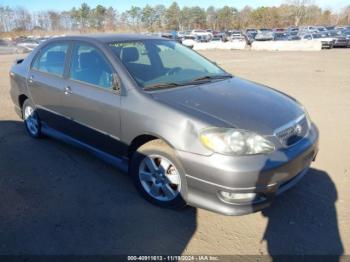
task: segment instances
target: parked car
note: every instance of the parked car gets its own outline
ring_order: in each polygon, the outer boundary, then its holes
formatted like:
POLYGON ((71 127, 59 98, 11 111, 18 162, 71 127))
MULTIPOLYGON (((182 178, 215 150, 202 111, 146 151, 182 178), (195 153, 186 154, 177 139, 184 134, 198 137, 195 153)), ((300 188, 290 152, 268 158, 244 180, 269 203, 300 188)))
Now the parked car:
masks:
POLYGON ((334 37, 330 37, 327 33, 315 33, 313 34, 312 35, 313 39, 318 40, 318 39, 320 40, 322 44, 322 48, 325 48, 330 49, 334 47, 336 40, 334 37))
POLYGON ((289 40, 289 34, 285 32, 274 32, 274 41, 285 41, 289 40))
POLYGON ((214 35, 212 39, 211 40, 211 41, 218 42, 223 42, 224 41, 222 36, 218 35, 214 35))
POLYGON ((274 35, 272 30, 270 29, 259 29, 257 35, 255 36, 255 40, 258 41, 267 41, 272 40, 274 39, 274 35))
POLYGON ((198 36, 192 35, 184 35, 182 38, 182 43, 183 45, 192 49, 194 47, 195 43, 199 42, 198 41, 198 36))
POLYGON ((220 38, 221 40, 221 41, 225 42, 229 39, 227 39, 227 34, 226 36, 225 32, 220 32, 214 31, 213 34, 212 41, 219 41, 220 38))
POLYGON ((350 26, 337 26, 336 25, 335 30, 350 30, 350 26))
POLYGON ((309 34, 301 35, 301 40, 313 40, 320 41, 322 45, 322 48, 326 48, 329 49, 333 48, 335 42, 334 38, 328 38, 330 37, 323 38, 321 34, 317 33, 311 33, 309 34))
POLYGON ((18 48, 9 42, 4 40, 0 39, 0 54, 12 54, 17 53, 19 52, 18 48))
POLYGON ((277 32, 281 33, 286 32, 286 29, 282 28, 275 28, 274 27, 273 32, 277 32))
POLYGON ((332 30, 328 32, 329 37, 330 37, 334 39, 334 47, 349 47, 350 45, 350 37, 348 40, 347 38, 344 34, 343 36, 343 31, 341 30, 332 30))
POLYGON ((33 51, 39 44, 39 42, 35 40, 31 39, 28 39, 21 41, 17 43, 17 47, 21 48, 26 51, 29 52, 33 51))
POLYGON ((230 36, 229 39, 231 41, 246 41, 245 37, 242 32, 243 31, 237 30, 232 30, 228 31, 230 36))
POLYGON ((335 28, 335 26, 327 26, 325 27, 328 31, 336 29, 335 28))
POLYGON ((191 31, 191 35, 195 35, 198 36, 199 41, 203 42, 207 42, 211 40, 213 35, 212 34, 211 32, 208 32, 205 30, 196 29, 191 31))
POLYGON ((246 34, 250 33, 257 34, 258 30, 257 29, 249 28, 248 29, 247 28, 245 32, 246 34))
POLYGON ((45 135, 57 138, 86 149, 101 158, 128 171, 140 195, 152 203, 163 207, 178 208, 188 204, 228 215, 239 215, 259 210, 269 205, 274 197, 296 184, 306 173, 318 150, 318 131, 305 110, 295 99, 276 90, 231 75, 194 51, 172 40, 142 35, 112 35, 70 36, 47 40, 24 59, 16 61, 10 71, 11 95, 16 111, 23 119, 28 134, 35 139, 45 135))
POLYGON ((34 39, 39 43, 41 43, 49 39, 48 37, 41 37, 34 39))
POLYGON ((289 41, 292 41, 301 40, 301 37, 298 35, 289 35, 288 38, 289 41))
POLYGON ((315 27, 316 29, 319 33, 327 32, 328 31, 326 27, 322 26, 317 26, 315 27))
POLYGON ((297 27, 289 27, 287 30, 289 34, 292 34, 292 32, 294 36, 294 32, 298 33, 299 32, 299 28, 297 27))
POLYGON ((316 26, 304 26, 300 28, 299 31, 299 32, 306 33, 315 33, 319 32, 316 26))
POLYGON ((342 33, 342 35, 346 37, 346 39, 350 40, 350 29, 348 30, 344 30, 342 33))

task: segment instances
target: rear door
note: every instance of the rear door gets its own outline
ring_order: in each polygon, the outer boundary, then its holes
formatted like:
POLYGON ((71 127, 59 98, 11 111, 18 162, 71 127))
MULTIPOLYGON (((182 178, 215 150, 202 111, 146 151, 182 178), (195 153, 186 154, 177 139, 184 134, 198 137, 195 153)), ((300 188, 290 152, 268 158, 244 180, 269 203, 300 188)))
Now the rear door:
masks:
POLYGON ((72 127, 69 131, 71 136, 75 137, 81 141, 105 152, 115 155, 119 155, 125 152, 125 145, 119 142, 120 132, 120 111, 121 99, 120 94, 113 90, 113 74, 116 74, 108 59, 98 47, 86 42, 75 42, 71 54, 64 95, 62 102, 64 109, 64 115, 73 120, 72 127))
POLYGON ((38 53, 34 59, 30 69, 27 82, 30 92, 31 98, 35 105, 36 105, 39 116, 42 120, 50 125, 57 125, 57 120, 62 114, 63 110, 61 102, 67 80, 63 78, 64 74, 66 61, 70 45, 69 42, 55 42, 47 45, 38 53))

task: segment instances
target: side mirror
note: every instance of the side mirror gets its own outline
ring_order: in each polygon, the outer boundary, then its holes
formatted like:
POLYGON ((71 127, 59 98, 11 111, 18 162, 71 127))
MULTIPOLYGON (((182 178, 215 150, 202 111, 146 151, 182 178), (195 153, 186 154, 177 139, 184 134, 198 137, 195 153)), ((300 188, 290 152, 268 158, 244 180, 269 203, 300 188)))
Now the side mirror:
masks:
POLYGON ((119 74, 113 73, 112 76, 112 89, 118 94, 122 93, 121 92, 121 81, 118 75, 119 74))

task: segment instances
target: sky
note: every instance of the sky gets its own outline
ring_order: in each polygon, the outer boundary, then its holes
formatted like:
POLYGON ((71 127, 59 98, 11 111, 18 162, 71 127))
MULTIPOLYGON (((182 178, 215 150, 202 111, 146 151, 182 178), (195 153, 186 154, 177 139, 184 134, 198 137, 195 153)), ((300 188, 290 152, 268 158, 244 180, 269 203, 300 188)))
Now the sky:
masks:
MULTIPOLYGON (((102 1, 94 0, 79 0, 75 1, 67 0, 0 0, 0 6, 6 6, 15 7, 19 6, 24 7, 30 11, 38 11, 51 9, 59 11, 64 10, 68 10, 73 7, 77 7, 86 2, 91 8, 99 4, 106 6, 111 6, 121 12, 129 9, 132 5, 142 7, 147 4, 152 5, 163 4, 168 7, 174 0, 106 0, 102 1)), ((240 9, 247 5, 254 7, 265 6, 277 6, 287 1, 285 0, 215 0, 217 1, 209 0, 176 0, 180 7, 185 6, 199 6, 206 8, 211 5, 218 7, 226 5, 232 6, 240 9)), ((322 7, 337 11, 345 6, 350 4, 350 0, 313 0, 314 3, 322 7)))

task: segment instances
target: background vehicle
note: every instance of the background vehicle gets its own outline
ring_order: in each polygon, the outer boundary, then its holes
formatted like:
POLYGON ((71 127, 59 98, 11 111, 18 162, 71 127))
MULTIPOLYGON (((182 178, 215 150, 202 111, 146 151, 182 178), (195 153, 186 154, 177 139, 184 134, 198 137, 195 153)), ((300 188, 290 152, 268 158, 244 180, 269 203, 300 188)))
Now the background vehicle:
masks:
POLYGON ((322 38, 322 35, 318 33, 313 33, 309 34, 301 35, 301 40, 313 40, 320 41, 322 44, 322 48, 326 48, 329 49, 333 48, 335 41, 333 38, 329 38, 329 37, 322 38))
POLYGON ((198 36, 194 35, 184 35, 182 38, 182 43, 185 47, 186 46, 190 48, 193 48, 194 46, 198 41, 198 36))
POLYGON ((346 39, 350 40, 350 30, 346 30, 342 32, 342 35, 346 37, 346 39))
POLYGON ((243 31, 237 30, 229 30, 228 32, 230 36, 229 35, 229 40, 232 41, 246 41, 246 39, 242 32, 243 31))
POLYGON ((20 49, 9 42, 4 40, 1 40, 0 38, 0 54, 11 54, 20 52, 20 53, 24 52, 22 50, 18 50, 20 49))
POLYGON ((274 39, 274 35, 272 30, 270 29, 259 29, 257 35, 255 36, 255 40, 258 41, 267 41, 272 40, 274 39))
POLYGON ((274 41, 285 41, 289 40, 289 36, 290 36, 288 33, 284 32, 274 32, 274 41))
POLYGON ((346 39, 348 38, 344 35, 342 30, 332 30, 328 32, 329 37, 333 38, 334 40, 334 47, 346 47, 350 46, 350 39, 346 39))
POLYGON ((19 41, 17 44, 18 47, 22 48, 27 51, 30 52, 39 45, 39 42, 35 40, 31 39, 27 39, 25 40, 19 41))
POLYGON ((203 42, 207 42, 211 40, 212 36, 213 36, 211 32, 206 32, 208 31, 196 29, 191 31, 191 35, 195 35, 198 36, 199 41, 203 42))
POLYGON ((246 34, 250 33, 257 34, 258 30, 257 32, 257 29, 249 28, 245 30, 246 34))

